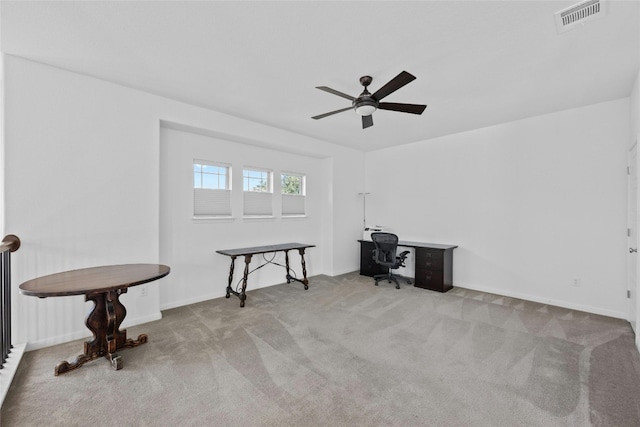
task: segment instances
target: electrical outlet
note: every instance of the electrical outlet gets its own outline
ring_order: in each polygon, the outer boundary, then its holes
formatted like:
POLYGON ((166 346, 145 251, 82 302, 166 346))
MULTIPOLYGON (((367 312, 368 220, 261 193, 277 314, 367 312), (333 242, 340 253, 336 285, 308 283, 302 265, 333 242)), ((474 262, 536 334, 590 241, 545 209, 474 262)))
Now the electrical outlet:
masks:
POLYGON ((579 278, 573 278, 571 284, 575 287, 580 287, 581 285, 581 279, 579 278))
POLYGON ((143 285, 140 289, 140 296, 145 297, 146 297, 148 293, 148 289, 147 286, 143 285))

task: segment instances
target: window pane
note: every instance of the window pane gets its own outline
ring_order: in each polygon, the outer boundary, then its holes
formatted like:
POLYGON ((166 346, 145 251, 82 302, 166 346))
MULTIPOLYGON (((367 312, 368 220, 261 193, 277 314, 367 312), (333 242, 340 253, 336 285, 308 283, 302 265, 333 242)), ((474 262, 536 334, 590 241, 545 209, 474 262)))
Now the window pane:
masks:
POLYGON ((229 189, 227 186, 228 182, 227 177, 229 173, 229 166, 200 163, 196 163, 193 164, 194 170, 194 188, 215 189, 221 189, 225 190, 229 189))
POLYGON ((248 181, 249 190, 252 191, 266 191, 266 181, 263 180, 259 178, 249 178, 248 181))
POLYGON ((301 189, 301 177, 293 175, 282 175, 282 183, 281 181, 282 194, 291 194, 298 195, 302 194, 301 189))
POLYGON ((202 188, 217 189, 219 188, 218 183, 218 177, 217 175, 207 174, 202 174, 202 188))
POLYGON ((202 171, 208 173, 212 173, 216 174, 220 173, 220 170, 221 168, 217 166, 207 165, 202 165, 202 171))
POLYGON ((243 169, 243 191, 262 192, 271 192, 271 186, 269 182, 270 178, 270 172, 257 170, 243 169))

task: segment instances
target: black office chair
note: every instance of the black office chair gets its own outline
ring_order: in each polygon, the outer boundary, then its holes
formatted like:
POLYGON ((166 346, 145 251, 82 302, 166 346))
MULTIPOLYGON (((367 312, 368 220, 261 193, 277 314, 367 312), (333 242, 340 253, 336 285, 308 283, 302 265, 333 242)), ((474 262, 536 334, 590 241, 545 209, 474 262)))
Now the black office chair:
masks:
MULTIPOLYGON (((398 241, 398 236, 392 233, 378 232, 373 232, 371 238, 375 247, 373 254, 373 258, 376 263, 387 268, 387 273, 384 274, 374 275, 375 285, 378 286, 378 281, 386 279, 391 283, 392 281, 396 283, 396 289, 400 289, 397 276, 392 274, 392 270, 405 266, 404 262, 410 251, 405 251, 396 256, 398 241)), ((404 278, 408 284, 411 284, 410 279, 404 278)))

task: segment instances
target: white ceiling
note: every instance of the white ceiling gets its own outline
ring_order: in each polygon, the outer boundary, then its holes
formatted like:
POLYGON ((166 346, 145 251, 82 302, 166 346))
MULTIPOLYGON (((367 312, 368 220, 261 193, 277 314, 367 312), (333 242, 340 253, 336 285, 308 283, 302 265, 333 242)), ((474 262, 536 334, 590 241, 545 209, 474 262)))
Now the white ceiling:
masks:
POLYGON ((554 13, 579 1, 471 1, 351 2, 141 1, 137 2, 5 1, 0 2, 1 51, 283 129, 362 150, 372 150, 629 96, 640 66, 640 1, 608 1, 607 15, 561 35, 555 30, 554 13), (372 75, 371 93, 405 69, 418 78, 386 98, 386 102, 428 104, 422 116, 381 110, 374 112, 374 126, 363 131, 359 117, 352 110, 314 121, 312 116, 350 106, 350 101, 314 88, 323 85, 357 97, 362 90, 358 79, 364 75, 372 75))

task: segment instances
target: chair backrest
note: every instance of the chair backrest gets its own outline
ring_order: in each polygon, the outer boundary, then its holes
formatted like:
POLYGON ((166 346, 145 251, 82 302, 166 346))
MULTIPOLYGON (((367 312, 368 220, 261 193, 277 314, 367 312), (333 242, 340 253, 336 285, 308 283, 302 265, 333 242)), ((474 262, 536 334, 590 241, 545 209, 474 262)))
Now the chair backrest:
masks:
POLYGON ((374 256, 374 261, 380 265, 391 266, 397 262, 396 258, 396 254, 398 242, 398 236, 391 233, 379 232, 375 232, 370 235, 375 247, 374 256))

